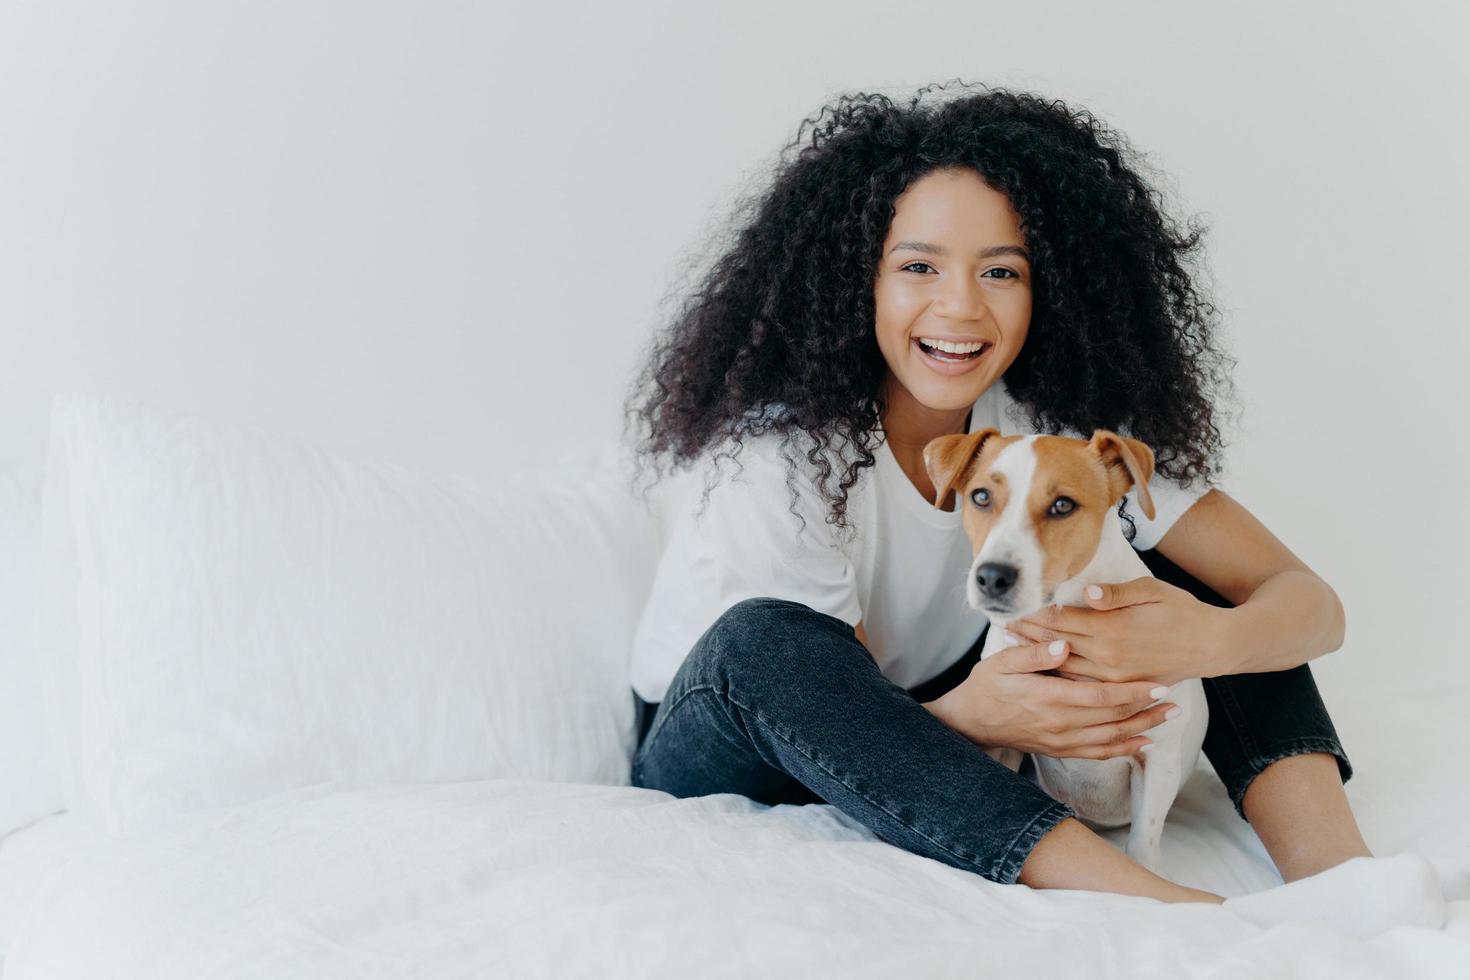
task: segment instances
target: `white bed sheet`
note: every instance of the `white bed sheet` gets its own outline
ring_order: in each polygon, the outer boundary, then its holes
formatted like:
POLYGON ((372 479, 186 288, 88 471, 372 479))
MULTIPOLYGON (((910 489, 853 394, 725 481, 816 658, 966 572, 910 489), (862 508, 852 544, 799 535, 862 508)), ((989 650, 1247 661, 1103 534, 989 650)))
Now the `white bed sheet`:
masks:
MULTIPOLYGON (((1458 893, 1443 929, 1398 928, 1365 940, 1302 924, 1260 929, 1215 906, 1168 906, 1145 899, 999 885, 887 844, 830 805, 764 807, 732 794, 685 800, 631 787, 512 781, 430 784, 320 784, 238 807, 200 813, 173 828, 78 851, 44 882, 11 949, 3 980, 94 978, 620 976, 1121 976, 1462 977, 1470 975, 1470 787, 1449 737, 1463 734, 1464 687, 1453 685, 1393 698, 1334 703, 1357 772, 1347 789, 1368 840, 1382 856, 1410 850, 1427 856, 1458 893), (1443 746, 1435 753, 1412 753, 1415 742, 1443 746), (1365 737, 1370 722, 1384 737, 1365 737)), ((1251 828, 1236 816, 1213 772, 1201 767, 1188 782, 1165 830, 1165 873, 1176 880, 1235 896, 1279 882, 1251 828)))
POLYGON ((0 962, 4 958, 30 902, 47 876, 66 864, 70 859, 88 848, 105 843, 106 839, 69 813, 59 812, 35 821, 0 838, 0 962))

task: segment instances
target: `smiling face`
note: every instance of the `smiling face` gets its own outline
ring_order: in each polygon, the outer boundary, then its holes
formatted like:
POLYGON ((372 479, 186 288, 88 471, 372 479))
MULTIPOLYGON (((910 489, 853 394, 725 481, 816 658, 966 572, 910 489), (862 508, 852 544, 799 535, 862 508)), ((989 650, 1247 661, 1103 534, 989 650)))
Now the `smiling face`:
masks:
POLYGON ((886 385, 891 399, 909 399, 928 409, 946 412, 968 408, 1013 363, 1026 338, 1032 311, 1032 273, 1018 216, 1005 195, 991 188, 971 169, 948 169, 931 172, 913 183, 897 198, 875 284, 875 325, 877 342, 888 366, 886 385), (962 351, 984 343, 979 355, 962 360, 945 360, 942 354, 930 355, 919 343, 919 339, 957 342, 962 351))

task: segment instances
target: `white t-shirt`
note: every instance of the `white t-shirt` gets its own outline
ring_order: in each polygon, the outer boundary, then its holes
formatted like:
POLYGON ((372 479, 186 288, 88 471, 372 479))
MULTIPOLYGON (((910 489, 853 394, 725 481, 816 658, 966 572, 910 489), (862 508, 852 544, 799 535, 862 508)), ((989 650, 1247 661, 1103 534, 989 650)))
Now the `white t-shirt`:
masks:
MULTIPOLYGON (((978 639, 988 619, 965 603, 964 577, 973 557, 962 523, 962 507, 946 513, 920 494, 894 458, 886 440, 875 451, 876 465, 862 469, 848 496, 848 518, 853 531, 840 532, 825 520, 829 507, 816 488, 810 464, 798 454, 796 511, 805 517, 805 527, 792 513, 780 433, 746 436, 736 460, 718 459, 719 480, 712 480, 712 450, 680 475, 669 539, 636 630, 630 664, 631 687, 646 701, 658 702, 696 640, 726 610, 745 598, 767 596, 796 600, 853 626, 862 621, 870 650, 885 677, 906 690, 932 678, 957 661, 978 639), (697 519, 700 497, 706 482, 717 482, 697 519)), ((1149 521, 1138 508, 1134 489, 1127 494, 1126 512, 1136 524, 1135 550, 1150 550, 1207 487, 1182 485, 1154 474, 1149 485, 1157 516, 1149 521)), ((974 403, 968 432, 995 426, 1006 436, 1036 431, 1026 424, 1023 411, 997 381, 974 403)), ((827 483, 834 487, 844 468, 835 468, 827 483)))

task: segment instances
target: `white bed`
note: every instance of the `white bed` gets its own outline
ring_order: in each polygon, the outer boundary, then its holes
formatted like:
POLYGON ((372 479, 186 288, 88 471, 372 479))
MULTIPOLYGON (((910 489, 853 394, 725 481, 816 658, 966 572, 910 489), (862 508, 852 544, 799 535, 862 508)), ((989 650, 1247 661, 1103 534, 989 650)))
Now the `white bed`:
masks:
MULTIPOLYGON (((563 493, 548 479, 526 481, 515 498, 558 511, 544 526, 512 500, 394 469, 365 472, 265 437, 73 403, 73 424, 88 406, 91 429, 73 427, 65 499, 79 522, 80 578, 42 606, 83 622, 68 636, 47 625, 43 656, 66 664, 48 691, 67 813, 41 817, 0 839, 0 936, 5 980, 553 976, 1111 976, 1470 977, 1470 781, 1463 758, 1470 671, 1326 695, 1356 773, 1346 788, 1367 839, 1380 855, 1414 852, 1432 861, 1448 900, 1442 927, 1403 927, 1356 939, 1321 925, 1256 926, 1218 907, 1000 885, 885 843, 830 805, 766 807, 734 794, 683 800, 626 785, 634 719, 622 644, 658 548, 628 539, 650 533, 631 510, 594 511, 605 495, 583 482, 563 493), (595 563, 626 578, 577 617, 536 615, 537 596, 567 594, 531 565, 495 570, 518 554, 518 533, 555 566, 595 563), (416 612, 497 604, 501 618, 454 623, 381 611, 394 601, 416 612), (269 537, 273 546, 232 567, 232 543, 269 537), (290 549, 324 523, 333 535, 304 559, 290 549), (492 643, 465 646, 474 629, 493 629, 492 643), (302 584, 313 573, 330 574, 334 589, 302 584), (233 508, 226 524, 199 497, 233 508), (367 541, 395 560, 377 565, 367 541), (322 516, 351 512, 350 526, 322 516)), ((1280 883, 1265 852, 1206 764, 1189 780, 1165 827, 1165 874, 1184 883, 1236 896, 1280 883)), ((48 556, 47 590, 65 580, 48 556)))
MULTIPOLYGON (((1136 976, 1462 977, 1470 963, 1470 833, 1462 816, 1470 801, 1460 766, 1401 766, 1414 737, 1450 734, 1454 726, 1421 723, 1436 708, 1454 706, 1452 694, 1426 691, 1388 719, 1399 741, 1355 753, 1360 775, 1348 784, 1366 835, 1384 854, 1410 849, 1430 857, 1460 891, 1443 930, 1400 928, 1363 941, 1302 924, 1260 929, 1211 906, 1165 906, 1150 900, 1001 886, 887 844, 829 805, 765 807, 733 794, 682 800, 638 788, 516 780, 426 784, 322 784, 191 817, 185 824, 123 842, 89 843, 64 831, 36 844, 58 862, 33 900, 6 964, 5 980, 49 978, 349 977, 620 976, 1136 976)), ((1276 880, 1259 842, 1232 810, 1214 773, 1199 769, 1171 815, 1165 841, 1168 874, 1231 895, 1271 886, 1276 880)), ((20 835, 0 850, 0 876, 15 867, 20 835)))
POLYGON ((0 838, 0 963, 14 939, 31 901, 46 878, 83 850, 104 843, 105 839, 73 815, 63 811, 37 820, 0 838))

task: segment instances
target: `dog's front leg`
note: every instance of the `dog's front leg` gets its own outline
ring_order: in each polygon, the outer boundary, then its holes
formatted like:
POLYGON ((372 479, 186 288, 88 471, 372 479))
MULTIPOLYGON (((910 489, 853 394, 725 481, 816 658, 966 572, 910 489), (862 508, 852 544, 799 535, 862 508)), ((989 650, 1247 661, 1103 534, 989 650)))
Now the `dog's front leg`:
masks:
POLYGON ((1182 772, 1177 760, 1167 753, 1157 759, 1135 759, 1131 776, 1131 823, 1126 852, 1134 861, 1155 874, 1161 874, 1161 841, 1166 816, 1175 799, 1182 780, 1182 772))

